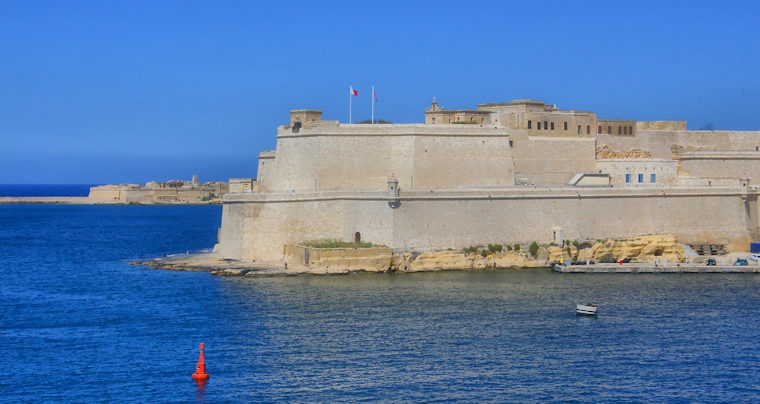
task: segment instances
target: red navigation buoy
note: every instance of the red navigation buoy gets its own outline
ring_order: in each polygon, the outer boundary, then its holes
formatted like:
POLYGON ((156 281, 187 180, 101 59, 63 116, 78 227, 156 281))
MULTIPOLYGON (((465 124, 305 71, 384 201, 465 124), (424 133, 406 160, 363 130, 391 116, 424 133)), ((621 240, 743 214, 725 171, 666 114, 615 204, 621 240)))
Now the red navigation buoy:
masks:
POLYGON ((200 351, 199 358, 198 362, 196 366, 196 372, 191 375, 193 379, 199 382, 205 382, 209 378, 209 374, 206 373, 204 356, 204 343, 200 343, 200 351))

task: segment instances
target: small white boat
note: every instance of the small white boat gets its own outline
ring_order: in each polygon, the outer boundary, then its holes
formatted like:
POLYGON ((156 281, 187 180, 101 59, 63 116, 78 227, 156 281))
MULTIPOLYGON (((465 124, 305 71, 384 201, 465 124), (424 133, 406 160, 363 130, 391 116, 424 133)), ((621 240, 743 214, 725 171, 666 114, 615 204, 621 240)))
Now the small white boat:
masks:
POLYGON ((598 306, 590 303, 585 303, 587 304, 577 304, 576 309, 576 315, 583 316, 592 316, 596 315, 598 308, 598 306))

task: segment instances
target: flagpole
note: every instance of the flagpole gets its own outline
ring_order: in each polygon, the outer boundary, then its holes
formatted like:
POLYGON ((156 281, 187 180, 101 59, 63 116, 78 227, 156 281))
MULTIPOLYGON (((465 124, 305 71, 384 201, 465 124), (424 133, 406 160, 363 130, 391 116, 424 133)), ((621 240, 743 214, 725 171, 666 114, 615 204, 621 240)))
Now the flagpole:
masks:
POLYGON ((349 108, 349 124, 353 123, 352 122, 352 104, 353 90, 351 86, 350 85, 349 98, 350 103, 349 108))
POLYGON ((372 91, 370 99, 371 101, 371 111, 372 109, 371 118, 371 123, 373 124, 375 123, 374 114, 374 102, 375 104, 374 97, 375 92, 374 90, 374 86, 372 86, 372 91))

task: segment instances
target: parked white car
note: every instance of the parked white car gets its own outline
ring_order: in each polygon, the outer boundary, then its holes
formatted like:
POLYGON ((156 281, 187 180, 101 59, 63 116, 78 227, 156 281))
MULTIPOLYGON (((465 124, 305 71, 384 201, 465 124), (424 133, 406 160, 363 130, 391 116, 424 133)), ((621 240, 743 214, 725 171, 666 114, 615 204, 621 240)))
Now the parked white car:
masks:
POLYGON ((751 254, 750 258, 755 261, 760 261, 760 253, 755 253, 751 254))

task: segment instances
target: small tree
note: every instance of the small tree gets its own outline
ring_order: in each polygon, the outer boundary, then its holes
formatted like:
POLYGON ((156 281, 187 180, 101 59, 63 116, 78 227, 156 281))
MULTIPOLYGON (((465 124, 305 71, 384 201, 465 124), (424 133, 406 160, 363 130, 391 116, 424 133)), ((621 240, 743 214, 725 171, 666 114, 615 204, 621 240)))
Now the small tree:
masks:
POLYGON ((520 244, 515 244, 514 247, 515 252, 519 252, 521 248, 520 244))

